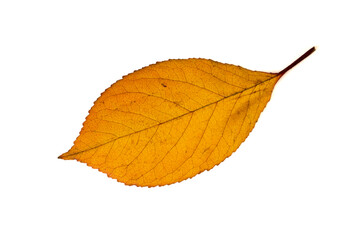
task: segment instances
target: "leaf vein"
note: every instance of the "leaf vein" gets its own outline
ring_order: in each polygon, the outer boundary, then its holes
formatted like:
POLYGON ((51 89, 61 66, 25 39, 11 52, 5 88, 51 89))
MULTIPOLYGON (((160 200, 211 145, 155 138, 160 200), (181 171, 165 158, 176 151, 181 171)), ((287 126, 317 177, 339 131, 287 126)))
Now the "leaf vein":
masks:
POLYGON ((182 117, 207 107, 217 103, 231 97, 241 93, 247 90, 254 88, 259 85, 269 81, 279 75, 274 75, 276 76, 270 77, 270 78, 263 81, 264 82, 257 83, 250 87, 243 89, 240 91, 231 94, 215 101, 195 109, 173 118, 159 123, 160 124, 155 125, 136 131, 132 133, 120 136, 119 137, 106 142, 95 146, 91 148, 87 149, 77 152, 69 154, 65 154, 62 156, 67 157, 72 156, 87 151, 97 148, 110 143, 119 139, 122 138, 145 131, 149 129, 166 123, 182 117))

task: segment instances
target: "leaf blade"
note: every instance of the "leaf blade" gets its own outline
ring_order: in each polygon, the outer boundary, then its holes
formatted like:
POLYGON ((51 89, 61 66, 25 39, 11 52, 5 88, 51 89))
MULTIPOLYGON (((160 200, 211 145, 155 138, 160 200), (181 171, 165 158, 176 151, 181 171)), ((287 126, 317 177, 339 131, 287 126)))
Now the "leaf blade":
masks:
POLYGON ((253 71, 234 65, 224 64, 210 60, 202 59, 187 59, 183 60, 169 60, 151 65, 126 76, 112 85, 98 98, 91 109, 78 138, 71 149, 59 157, 63 159, 76 159, 128 185, 147 186, 160 186, 182 181, 204 171, 209 170, 220 163, 234 152, 251 132, 261 113, 270 99, 273 88, 284 72, 276 73, 269 73, 253 71))

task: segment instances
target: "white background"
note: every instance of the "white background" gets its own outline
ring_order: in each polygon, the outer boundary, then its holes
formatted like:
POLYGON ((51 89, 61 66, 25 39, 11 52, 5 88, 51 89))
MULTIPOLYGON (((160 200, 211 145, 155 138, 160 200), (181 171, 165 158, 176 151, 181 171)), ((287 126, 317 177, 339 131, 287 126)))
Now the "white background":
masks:
POLYGON ((5 1, 0 2, 0 147, 0 229, 0 239, 299 239, 360 239, 360 193, 359 62, 359 8, 356 1, 175 1, 5 1), (124 75, 150 64, 171 58, 201 57, 243 66, 249 69, 278 72, 315 44, 317 51, 283 77, 274 90, 272 98, 254 130, 236 153, 209 172, 205 172, 190 180, 164 187, 148 188, 128 187, 81 163, 56 159, 59 155, 68 150, 77 136, 88 111, 100 93, 124 75))

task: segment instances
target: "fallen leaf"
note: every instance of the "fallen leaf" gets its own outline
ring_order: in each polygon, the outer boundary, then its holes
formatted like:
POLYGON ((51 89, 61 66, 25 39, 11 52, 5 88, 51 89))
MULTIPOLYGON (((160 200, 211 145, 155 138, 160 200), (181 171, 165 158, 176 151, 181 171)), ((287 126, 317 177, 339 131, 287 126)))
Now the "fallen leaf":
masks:
POLYGON ((179 182, 192 177, 206 170, 210 170, 232 154, 249 135, 271 96, 274 86, 286 72, 315 51, 314 46, 298 59, 286 68, 278 73, 272 73, 253 71, 235 65, 225 64, 206 59, 198 59, 170 60, 154 64, 141 69, 124 77, 102 93, 91 108, 81 131, 70 150, 58 157, 64 159, 75 159, 88 165, 127 185, 148 186, 160 186, 179 182))

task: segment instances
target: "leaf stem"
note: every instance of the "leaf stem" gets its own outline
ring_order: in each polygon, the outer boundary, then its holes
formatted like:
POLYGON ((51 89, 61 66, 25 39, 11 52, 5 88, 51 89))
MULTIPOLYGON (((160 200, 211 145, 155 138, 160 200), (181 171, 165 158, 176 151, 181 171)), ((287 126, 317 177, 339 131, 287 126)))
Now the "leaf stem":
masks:
POLYGON ((306 58, 313 53, 316 49, 317 48, 313 47, 310 49, 301 56, 288 66, 281 71, 280 70, 279 75, 283 75, 284 74, 295 66, 306 58))

